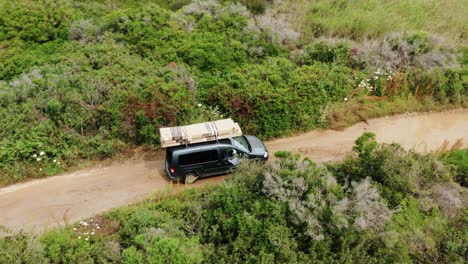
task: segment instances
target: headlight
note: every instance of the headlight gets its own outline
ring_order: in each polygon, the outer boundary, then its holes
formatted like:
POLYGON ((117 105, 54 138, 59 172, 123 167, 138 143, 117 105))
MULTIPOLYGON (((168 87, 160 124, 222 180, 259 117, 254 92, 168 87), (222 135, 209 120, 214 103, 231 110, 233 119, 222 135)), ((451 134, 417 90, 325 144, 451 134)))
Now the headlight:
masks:
POLYGON ((264 158, 268 158, 268 152, 265 151, 264 155, 263 156, 264 158))

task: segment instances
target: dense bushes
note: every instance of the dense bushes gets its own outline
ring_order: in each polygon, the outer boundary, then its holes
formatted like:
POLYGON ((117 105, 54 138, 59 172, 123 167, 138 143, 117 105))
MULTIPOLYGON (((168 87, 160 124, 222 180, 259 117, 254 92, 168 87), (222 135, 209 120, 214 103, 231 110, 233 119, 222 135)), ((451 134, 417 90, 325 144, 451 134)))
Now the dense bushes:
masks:
POLYGON ((352 69, 319 63, 309 66, 296 67, 286 59, 271 59, 261 65, 254 65, 243 68, 226 76, 226 81, 219 86, 214 87, 208 92, 209 103, 219 105, 221 110, 239 118, 242 125, 247 131, 267 138, 280 136, 296 130, 305 130, 317 126, 321 108, 333 102, 340 101, 353 89, 352 69))
POLYGON ((120 208, 101 216, 86 220, 64 229, 49 232, 39 237, 30 237, 26 234, 0 239, 0 262, 18 259, 25 263, 67 263, 71 262, 102 263, 116 262, 131 263, 144 263, 152 261, 156 263, 215 263, 257 263, 261 262, 292 263, 316 262, 325 263, 362 262, 368 263, 389 262, 423 262, 462 263, 466 255, 466 208, 455 206, 457 202, 454 197, 461 195, 462 203, 466 203, 462 193, 467 191, 456 184, 450 189, 454 175, 434 156, 424 156, 402 150, 400 146, 376 144, 371 134, 367 134, 356 141, 355 153, 344 162, 339 164, 317 165, 308 159, 300 160, 298 156, 285 152, 278 153, 279 158, 274 163, 263 165, 246 161, 232 176, 219 186, 204 189, 185 191, 175 196, 162 194, 159 199, 152 199, 135 206, 120 208), (382 172, 375 164, 394 166, 394 171, 382 172), (450 192, 449 199, 441 199, 439 191, 450 192), (447 214, 447 205, 452 207, 451 213, 447 214))
POLYGON ((66 39, 68 36, 68 29, 71 13, 70 7, 66 1, 60 0, 50 0, 38 1, 22 0, 24 1, 8 2, 4 3, 0 12, 0 41, 18 38, 25 41, 29 41, 38 43, 42 43, 59 39, 66 39))

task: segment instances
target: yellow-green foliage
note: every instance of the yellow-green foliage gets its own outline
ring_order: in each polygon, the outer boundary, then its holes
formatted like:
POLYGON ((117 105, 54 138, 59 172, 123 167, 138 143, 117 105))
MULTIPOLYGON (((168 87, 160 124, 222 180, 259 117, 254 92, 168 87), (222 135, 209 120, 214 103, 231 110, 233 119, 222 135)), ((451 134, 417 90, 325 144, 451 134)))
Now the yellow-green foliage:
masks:
POLYGON ((358 38, 362 39, 379 36, 389 32, 395 32, 416 31, 420 30, 445 36, 449 40, 466 46, 468 30, 468 20, 466 15, 468 11, 468 6, 464 1, 450 0, 443 1, 431 0, 414 1, 410 0, 390 0, 386 1, 372 0, 336 0, 332 1, 324 0, 309 1, 305 0, 292 0, 292 5, 299 9, 300 4, 305 11, 305 17, 297 22, 304 27, 305 33, 309 35, 319 35, 324 33, 328 35, 358 38))

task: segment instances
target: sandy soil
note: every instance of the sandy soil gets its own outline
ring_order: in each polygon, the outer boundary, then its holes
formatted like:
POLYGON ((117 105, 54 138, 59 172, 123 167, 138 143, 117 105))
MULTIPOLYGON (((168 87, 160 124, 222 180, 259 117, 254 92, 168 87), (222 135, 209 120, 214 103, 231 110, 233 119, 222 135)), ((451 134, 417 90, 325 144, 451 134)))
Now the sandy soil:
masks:
MULTIPOLYGON (((73 173, 6 187, 0 190, 0 224, 14 231, 24 230, 38 232, 82 219, 119 206, 135 203, 159 191, 175 191, 210 184, 216 184, 223 181, 224 177, 216 177, 200 180, 190 187, 179 184, 171 184, 163 173, 164 163, 164 156, 162 152, 151 156, 139 154, 128 160, 81 170, 73 173)), ((462 140, 463 147, 468 147, 468 110, 457 110, 441 113, 407 114, 370 120, 366 123, 359 123, 342 131, 318 130, 296 136, 270 141, 266 143, 270 153, 280 150, 298 152, 319 162, 340 160, 351 150, 354 140, 366 131, 377 133, 378 142, 397 142, 407 149, 414 149, 420 152, 434 151, 445 145, 452 145, 458 140, 462 140)))

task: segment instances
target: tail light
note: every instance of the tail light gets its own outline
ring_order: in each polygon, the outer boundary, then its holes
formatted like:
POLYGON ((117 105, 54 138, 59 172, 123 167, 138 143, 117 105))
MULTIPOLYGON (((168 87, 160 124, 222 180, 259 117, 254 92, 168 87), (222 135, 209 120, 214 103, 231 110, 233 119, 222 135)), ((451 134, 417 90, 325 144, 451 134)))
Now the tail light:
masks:
POLYGON ((173 175, 175 174, 175 169, 171 167, 169 170, 170 174, 173 175))

